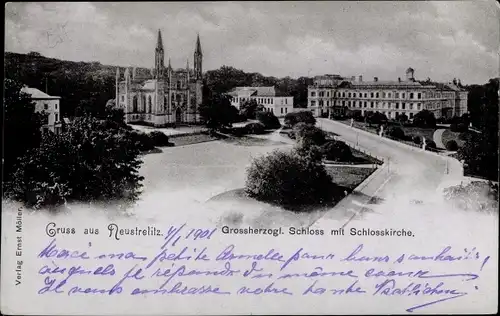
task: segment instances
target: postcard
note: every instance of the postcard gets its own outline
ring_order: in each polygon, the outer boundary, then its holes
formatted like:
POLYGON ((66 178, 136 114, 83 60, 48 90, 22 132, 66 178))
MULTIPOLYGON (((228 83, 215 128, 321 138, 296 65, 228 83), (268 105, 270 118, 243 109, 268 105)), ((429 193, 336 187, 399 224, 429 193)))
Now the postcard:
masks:
POLYGON ((97 3, 36 2, 8 3, 5 10, 3 179, 1 247, 1 313, 9 315, 91 315, 406 314, 485 314, 498 312, 498 155, 499 81, 498 69, 499 7, 494 1, 460 2, 430 1, 378 2, 115 2, 97 3))

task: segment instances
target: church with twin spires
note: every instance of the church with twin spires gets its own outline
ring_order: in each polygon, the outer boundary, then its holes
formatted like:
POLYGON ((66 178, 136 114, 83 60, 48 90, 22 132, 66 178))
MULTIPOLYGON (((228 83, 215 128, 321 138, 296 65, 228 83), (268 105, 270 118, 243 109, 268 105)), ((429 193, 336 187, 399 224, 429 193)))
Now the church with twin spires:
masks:
POLYGON ((197 37, 194 53, 194 66, 191 70, 187 59, 185 68, 173 69, 169 58, 168 67, 164 66, 164 51, 161 33, 159 29, 155 54, 155 66, 147 73, 138 74, 135 66, 132 70, 127 67, 122 77, 119 67, 116 74, 116 93, 115 106, 124 110, 126 123, 142 123, 159 127, 185 123, 184 124, 201 122, 198 109, 202 101, 202 53, 199 35, 197 37))

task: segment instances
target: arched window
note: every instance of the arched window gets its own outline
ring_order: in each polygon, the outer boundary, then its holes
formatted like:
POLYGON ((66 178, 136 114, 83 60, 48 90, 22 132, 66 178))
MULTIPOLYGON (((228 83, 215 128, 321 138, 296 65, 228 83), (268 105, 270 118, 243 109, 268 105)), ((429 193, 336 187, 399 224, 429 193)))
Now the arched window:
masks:
POLYGON ((132 112, 135 113, 137 112, 138 108, 138 100, 136 95, 134 95, 133 98, 133 108, 132 112))
POLYGON ((177 88, 178 90, 181 89, 182 86, 181 81, 177 81, 177 88))
POLYGON ((168 95, 165 95, 164 98, 164 108, 165 110, 168 105, 168 95))
POLYGON ((151 113, 152 111, 152 101, 151 96, 148 96, 148 104, 147 113, 151 113))
POLYGON ((176 102, 179 103, 181 102, 181 95, 179 94, 177 94, 176 98, 176 102))
POLYGON ((141 112, 145 112, 146 104, 146 97, 144 94, 142 97, 141 112))

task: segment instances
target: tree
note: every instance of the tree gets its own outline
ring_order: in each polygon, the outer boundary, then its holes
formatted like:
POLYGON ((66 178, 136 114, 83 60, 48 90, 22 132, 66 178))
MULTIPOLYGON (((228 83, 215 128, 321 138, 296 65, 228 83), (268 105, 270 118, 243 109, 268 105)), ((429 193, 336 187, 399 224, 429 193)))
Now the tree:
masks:
POLYGON ((345 142, 339 141, 333 140, 335 141, 330 141, 323 145, 323 152, 325 159, 333 161, 342 162, 347 162, 351 160, 353 156, 351 149, 345 142))
POLYGON ((434 114, 428 110, 424 109, 425 110, 422 110, 416 114, 415 115, 413 120, 413 124, 418 127, 429 127, 434 128, 436 125, 436 120, 434 114))
POLYGON ((498 121, 498 93, 500 80, 496 78, 489 80, 487 84, 468 86, 468 108, 470 115, 470 121, 475 129, 479 129, 481 133, 469 133, 465 143, 458 151, 458 155, 459 159, 465 160, 465 173, 485 177, 491 180, 497 181, 498 177, 498 132, 499 128, 498 121))
POLYGON ((369 111, 371 112, 367 112, 365 117, 365 121, 371 125, 372 124, 382 124, 386 123, 388 119, 387 119, 386 115, 377 111, 378 112, 373 112, 369 111))
POLYGON ((294 127, 294 131, 296 138, 302 146, 308 147, 312 145, 321 146, 326 142, 326 135, 324 131, 312 125, 303 122, 299 122, 294 127))
POLYGON ((445 146, 448 151, 454 151, 458 150, 458 145, 456 141, 454 140, 450 140, 446 142, 445 146))
POLYGON ((223 94, 214 93, 210 93, 206 100, 200 105, 199 109, 200 115, 205 124, 209 129, 214 130, 227 127, 231 127, 233 122, 237 121, 238 113, 236 107, 232 106, 228 96, 223 94))
POLYGON ((471 133, 463 146, 458 149, 458 158, 465 161, 465 169, 466 173, 483 177, 497 182, 498 176, 498 129, 496 130, 484 131, 480 134, 476 133, 471 133))
POLYGON ((312 125, 316 124, 316 120, 313 115, 312 112, 308 111, 300 111, 298 112, 294 112, 286 114, 284 119, 285 123, 288 127, 292 127, 296 124, 301 122, 312 125))
POLYGON ((262 112, 257 112, 256 117, 259 122, 263 124, 265 128, 270 129, 275 129, 281 127, 281 125, 278 118, 271 112, 266 112, 260 111, 262 112))
POLYGON ((128 203, 135 201, 138 197, 143 177, 137 173, 142 162, 139 158, 139 149, 129 136, 128 132, 118 132, 108 129, 104 121, 91 117, 83 117, 75 120, 68 128, 60 134, 48 134, 44 136, 39 147, 29 151, 21 158, 19 166, 15 172, 8 195, 12 198, 34 207, 57 206, 67 201, 89 202, 94 201, 112 201, 128 203))
POLYGON ((9 79, 5 79, 4 84, 4 101, 2 106, 4 115, 4 163, 4 182, 8 182, 11 178, 12 173, 14 170, 17 159, 24 155, 28 150, 38 147, 41 139, 41 130, 43 114, 35 112, 35 103, 33 103, 30 95, 21 91, 23 86, 21 83, 9 79))
POLYGON ((403 140, 405 138, 405 134, 403 130, 399 127, 395 126, 389 126, 384 133, 390 137, 397 139, 403 140))
POLYGON ((268 155, 254 159, 247 171, 247 178, 245 186, 245 191, 249 196, 259 200, 280 205, 290 209, 303 205, 324 203, 328 201, 332 198, 332 191, 336 186, 322 164, 313 161, 294 152, 287 152, 275 151, 268 155))
POLYGON ((248 119, 255 119, 256 117, 256 113, 261 112, 259 111, 264 111, 264 107, 263 105, 259 105, 255 99, 251 99, 243 102, 242 103, 240 107, 240 114, 248 119))
POLYGON ((396 117, 396 121, 397 120, 402 123, 404 123, 408 121, 408 116, 404 113, 400 114, 396 117))
POLYGON ((351 118, 355 120, 356 121, 360 122, 364 120, 361 110, 349 110, 348 113, 348 118, 351 118))
POLYGON ((107 103, 104 111, 100 118, 106 121, 108 127, 115 129, 123 128, 124 129, 132 129, 125 122, 125 115, 123 109, 117 108, 115 106, 115 99, 110 99, 107 103))

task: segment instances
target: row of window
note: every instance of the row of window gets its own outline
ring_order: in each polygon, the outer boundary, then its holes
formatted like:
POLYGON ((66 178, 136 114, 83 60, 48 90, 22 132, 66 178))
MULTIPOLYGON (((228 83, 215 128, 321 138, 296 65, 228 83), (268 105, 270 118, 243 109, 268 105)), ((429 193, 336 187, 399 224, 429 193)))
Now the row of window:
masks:
MULTIPOLYGON (((392 98, 394 94, 394 98, 399 99, 399 98, 404 99, 406 98, 407 94, 403 92, 401 93, 397 92, 391 93, 393 92, 369 92, 371 93, 365 92, 358 92, 360 93, 352 92, 342 92, 336 91, 332 93, 332 97, 340 97, 357 98, 355 97, 362 98, 392 98)), ((422 93, 418 92, 419 93, 408 92, 409 99, 422 99, 422 93)), ((320 97, 330 97, 330 91, 320 91, 318 95, 320 97)), ((311 90, 310 97, 316 97, 316 92, 311 90)))
MULTIPOLYGON (((238 97, 234 97, 232 100, 235 102, 240 103, 246 101, 250 101, 248 100, 254 99, 260 104, 274 104, 274 99, 272 98, 250 98, 238 97)), ((285 98, 285 104, 287 104, 287 100, 285 98)))
MULTIPOLYGON (((377 108, 396 109, 400 108, 404 110, 407 109, 407 104, 403 102, 404 103, 387 103, 360 101, 348 101, 342 100, 344 101, 332 101, 332 105, 337 106, 343 106, 363 108, 377 108)), ((422 108, 421 103, 416 104, 416 105, 412 103, 408 103, 408 110, 421 110, 422 108)), ((325 103, 322 99, 318 101, 318 106, 321 107, 325 106, 325 103)), ((310 106, 316 106, 316 100, 311 100, 310 106)), ((330 102, 326 100, 326 107, 330 106, 330 102)))
MULTIPOLYGON (((44 110, 48 110, 49 109, 49 105, 48 104, 44 104, 44 110)), ((55 110, 59 109, 58 108, 58 104, 56 102, 54 105, 55 110)))

